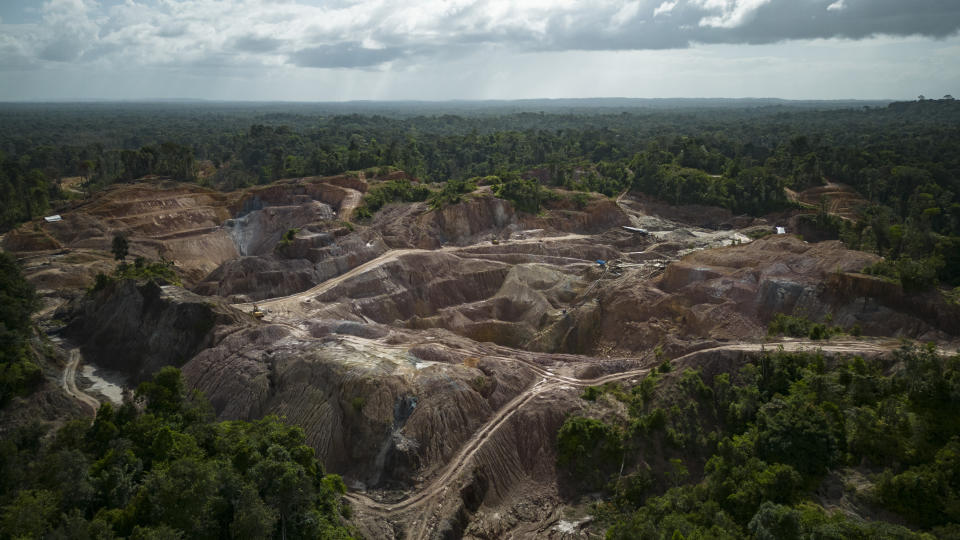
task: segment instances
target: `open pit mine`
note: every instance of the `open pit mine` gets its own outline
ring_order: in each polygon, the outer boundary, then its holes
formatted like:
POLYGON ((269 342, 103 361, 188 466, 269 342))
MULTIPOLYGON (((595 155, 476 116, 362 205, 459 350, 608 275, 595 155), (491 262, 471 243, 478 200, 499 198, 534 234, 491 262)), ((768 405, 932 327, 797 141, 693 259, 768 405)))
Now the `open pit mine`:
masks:
POLYGON ((59 395, 40 393, 48 408, 71 407, 88 416, 100 402, 117 401, 162 366, 179 366, 190 389, 204 392, 218 418, 251 420, 274 414, 303 429, 319 460, 345 480, 353 527, 367 538, 580 538, 589 534, 583 494, 571 493, 557 467, 557 433, 566 418, 584 409, 583 390, 607 383, 636 384, 667 359, 678 373, 687 365, 718 374, 769 348, 821 349, 825 355, 854 354, 871 357, 889 354, 903 338, 946 343, 960 332, 959 309, 936 296, 906 295, 896 285, 858 272, 879 258, 845 248, 839 241, 805 242, 798 235, 792 214, 753 219, 706 207, 670 207, 642 196, 592 197, 579 206, 561 196, 538 215, 523 214, 482 186, 459 203, 434 210, 425 203, 389 204, 364 223, 351 219, 365 192, 382 178, 346 175, 291 179, 227 194, 171 181, 116 185, 62 212, 60 221, 33 221, 5 234, 1 246, 24 262, 27 277, 43 298, 39 318, 69 357, 59 395), (119 234, 129 240, 129 257, 171 262, 180 282, 119 280, 91 290, 97 274, 114 270, 111 240, 119 234), (777 313, 799 313, 846 328, 856 326, 863 335, 821 342, 767 336, 767 325, 777 313))

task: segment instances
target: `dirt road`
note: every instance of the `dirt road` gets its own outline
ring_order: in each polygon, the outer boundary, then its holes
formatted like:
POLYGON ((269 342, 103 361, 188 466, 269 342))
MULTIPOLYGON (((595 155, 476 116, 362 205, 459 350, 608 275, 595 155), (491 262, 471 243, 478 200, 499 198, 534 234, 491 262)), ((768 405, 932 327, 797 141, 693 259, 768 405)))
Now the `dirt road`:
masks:
POLYGON ((77 399, 92 408, 94 418, 100 405, 99 401, 93 397, 79 389, 76 385, 76 371, 81 360, 81 356, 78 349, 71 349, 69 352, 69 359, 62 376, 62 385, 65 391, 68 395, 77 399))
MULTIPOLYGON (((456 481, 483 446, 499 428, 528 403, 540 395, 553 391, 568 390, 571 386, 580 387, 601 385, 606 383, 645 376, 651 371, 650 367, 636 369, 589 379, 580 379, 557 375, 528 362, 522 362, 541 375, 541 379, 518 395, 495 414, 465 443, 461 449, 436 476, 405 499, 394 503, 384 503, 378 502, 360 493, 348 493, 346 498, 370 513, 386 518, 409 512, 429 512, 436 498, 443 495, 456 481)), ((787 341, 780 343, 746 343, 726 345, 697 351, 673 360, 678 363, 724 351, 750 352, 775 351, 782 345, 784 351, 820 350, 828 354, 878 354, 891 351, 890 346, 877 343, 860 341, 836 342, 787 341)), ((420 518, 409 522, 416 525, 416 530, 407 531, 410 538, 424 538, 429 536, 427 520, 420 518)))
MULTIPOLYGON (((303 301, 326 292, 350 279, 377 268, 402 256, 417 253, 445 252, 449 253, 471 249, 476 249, 476 245, 459 247, 449 246, 435 250, 419 249, 394 249, 355 267, 341 275, 325 281, 309 289, 295 294, 267 299, 256 302, 249 302, 234 304, 236 308, 249 312, 256 305, 270 312, 282 313, 286 319, 292 316, 305 315, 299 305, 303 301)), ((579 234, 570 234, 557 237, 534 238, 505 242, 504 245, 529 244, 544 242, 552 242, 583 239, 589 237, 579 234)), ((267 316, 267 320, 273 321, 274 317, 267 316)))
POLYGON ((374 269, 405 254, 427 251, 416 249, 401 249, 399 250, 391 250, 376 258, 359 265, 341 275, 325 281, 307 290, 290 295, 268 299, 262 301, 233 304, 234 306, 245 311, 250 311, 256 305, 269 311, 282 312, 288 316, 299 312, 298 304, 307 299, 323 293, 352 278, 374 269))

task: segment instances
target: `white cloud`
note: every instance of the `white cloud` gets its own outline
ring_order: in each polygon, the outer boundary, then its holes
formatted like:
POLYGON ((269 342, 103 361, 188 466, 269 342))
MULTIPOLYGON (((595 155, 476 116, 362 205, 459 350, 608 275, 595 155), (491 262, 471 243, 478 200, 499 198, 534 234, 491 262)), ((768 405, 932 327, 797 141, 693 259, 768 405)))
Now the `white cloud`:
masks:
POLYGON ((615 27, 621 27, 635 18, 639 12, 641 5, 639 0, 633 0, 633 1, 625 3, 613 16, 611 21, 615 27))
POLYGON ((653 12, 653 16, 656 17, 660 15, 668 15, 678 4, 679 0, 675 0, 671 1, 665 1, 655 8, 653 12))
POLYGON ((699 22, 700 26, 717 28, 732 29, 740 26, 760 7, 770 2, 770 0, 692 0, 692 3, 710 11, 720 11, 720 15, 714 15, 701 18, 699 22))

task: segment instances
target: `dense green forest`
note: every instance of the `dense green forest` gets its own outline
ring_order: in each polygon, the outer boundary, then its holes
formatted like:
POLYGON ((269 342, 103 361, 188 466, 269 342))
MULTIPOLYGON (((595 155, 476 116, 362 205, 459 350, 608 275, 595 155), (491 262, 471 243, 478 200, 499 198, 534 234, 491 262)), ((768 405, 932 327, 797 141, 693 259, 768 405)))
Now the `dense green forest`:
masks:
POLYGON ((930 538, 902 526, 900 522, 947 539, 960 535, 960 438, 960 356, 945 357, 933 347, 904 347, 893 360, 829 359, 815 351, 795 353, 771 351, 734 372, 705 377, 699 369, 670 374, 669 363, 634 387, 609 386, 588 388, 582 398, 599 402, 604 395, 627 406, 629 422, 604 421, 588 416, 569 417, 558 434, 558 461, 571 482, 583 489, 604 489, 610 498, 596 505, 595 512, 608 529, 608 538, 639 539, 686 538, 834 539, 930 538), (820 504, 831 480, 846 498, 861 497, 857 507, 871 506, 875 521, 863 522, 838 511, 826 511, 820 504))
POLYGON ((42 381, 43 375, 38 364, 32 338, 35 336, 31 315, 38 304, 34 287, 23 277, 19 264, 13 256, 4 252, 0 252, 0 407, 6 405, 12 397, 28 393, 42 381))
POLYGON ((168 366, 137 388, 136 395, 141 407, 131 401, 116 409, 108 403, 101 406, 92 425, 88 420, 77 420, 49 435, 40 425, 22 427, 4 437, 0 445, 0 538, 350 538, 352 533, 341 523, 349 510, 341 500, 346 488, 339 476, 326 474, 300 428, 285 425, 273 416, 254 422, 214 422, 212 409, 202 396, 186 393, 179 370, 168 366))
POLYGON ((193 182, 228 191, 281 178, 331 174, 396 166, 424 183, 466 182, 438 194, 417 186, 392 186, 368 198, 361 219, 392 200, 456 201, 463 187, 482 180, 498 185, 496 191, 528 211, 538 211, 544 188, 556 187, 614 195, 627 190, 643 192, 674 204, 698 203, 725 207, 736 213, 759 215, 792 207, 782 188, 802 189, 831 181, 849 184, 870 202, 856 222, 812 216, 815 225, 854 248, 877 252, 888 259, 873 272, 919 289, 938 282, 960 286, 960 103, 947 99, 872 106, 771 102, 696 102, 686 108, 670 108, 668 103, 643 108, 626 102, 585 102, 566 108, 549 102, 476 104, 258 105, 226 104, 120 104, 0 105, 0 195, 8 202, 0 212, 0 230, 37 217, 66 199, 83 196, 61 188, 60 178, 82 176, 84 192, 152 175, 193 182))

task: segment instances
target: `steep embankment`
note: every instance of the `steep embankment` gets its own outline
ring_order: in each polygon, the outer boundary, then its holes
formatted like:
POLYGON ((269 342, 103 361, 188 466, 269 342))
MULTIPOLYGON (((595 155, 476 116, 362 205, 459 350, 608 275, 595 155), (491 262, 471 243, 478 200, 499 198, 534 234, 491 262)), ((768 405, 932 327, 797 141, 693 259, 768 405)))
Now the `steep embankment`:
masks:
POLYGON ((803 315, 817 321, 831 318, 834 324, 848 329, 858 324, 865 334, 934 339, 957 333, 947 314, 954 311, 936 294, 928 295, 913 308, 898 286, 883 283, 855 272, 877 260, 877 256, 845 249, 838 241, 810 244, 788 235, 775 235, 745 245, 695 252, 669 265, 659 278, 648 282, 637 282, 626 276, 604 289, 601 300, 605 315, 599 327, 599 340, 621 350, 639 350, 662 344, 672 355, 688 349, 692 340, 756 339, 762 337, 771 318, 778 313, 803 315), (919 309, 919 303, 928 306, 926 310, 919 309))
POLYGON ((364 179, 352 176, 295 178, 231 193, 220 193, 193 185, 163 181, 114 186, 60 212, 63 220, 49 223, 39 219, 7 233, 0 241, 0 247, 15 254, 27 264, 28 277, 44 300, 44 313, 49 313, 91 284, 96 273, 111 273, 115 263, 110 244, 117 234, 126 237, 129 244, 128 260, 139 256, 173 262, 183 282, 203 293, 257 299, 296 292, 342 272, 383 252, 385 246, 375 235, 357 233, 337 218, 355 204, 367 185, 364 179), (291 247, 280 241, 292 229, 301 229, 291 247))
POLYGON ((161 286, 151 282, 139 284, 131 279, 108 284, 105 288, 78 299, 69 307, 58 312, 55 317, 68 322, 64 334, 78 344, 85 357, 92 363, 123 372, 134 382, 143 380, 165 365, 181 366, 199 352, 215 343, 214 328, 218 326, 237 326, 250 323, 252 319, 217 300, 201 297, 175 286, 161 286))

